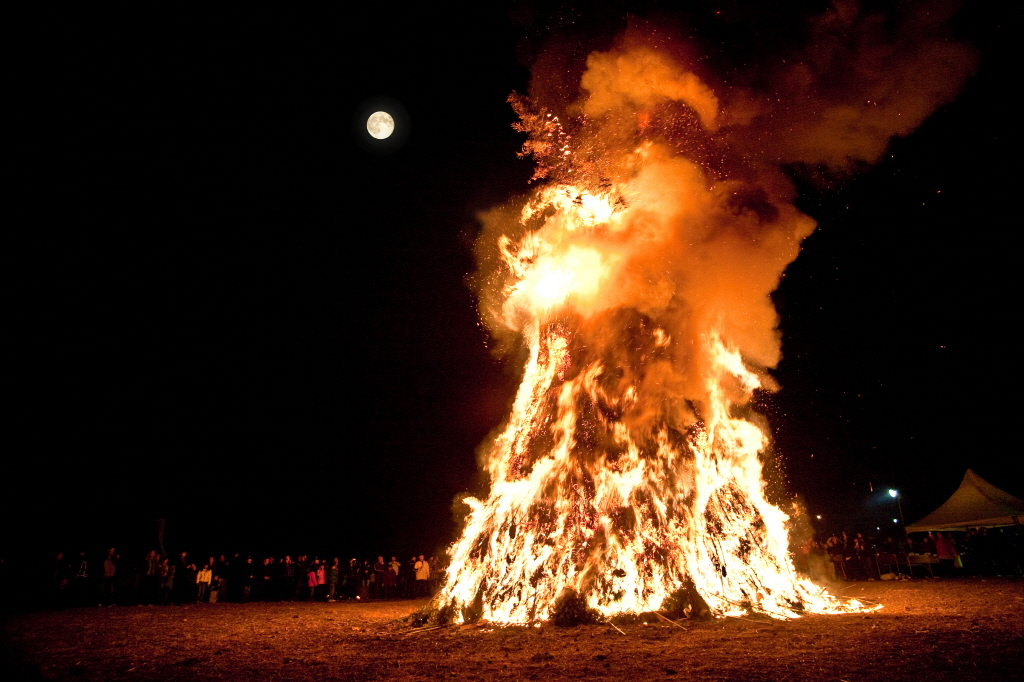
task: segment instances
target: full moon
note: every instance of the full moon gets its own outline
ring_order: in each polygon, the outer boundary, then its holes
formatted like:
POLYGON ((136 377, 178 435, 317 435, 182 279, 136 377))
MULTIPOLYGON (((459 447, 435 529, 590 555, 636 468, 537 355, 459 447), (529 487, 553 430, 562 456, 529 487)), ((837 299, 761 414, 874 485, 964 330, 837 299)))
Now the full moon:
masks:
POLYGON ((367 120, 366 127, 369 134, 376 139, 386 139, 394 132, 395 124, 393 117, 389 113, 382 111, 377 111, 369 116, 367 120))

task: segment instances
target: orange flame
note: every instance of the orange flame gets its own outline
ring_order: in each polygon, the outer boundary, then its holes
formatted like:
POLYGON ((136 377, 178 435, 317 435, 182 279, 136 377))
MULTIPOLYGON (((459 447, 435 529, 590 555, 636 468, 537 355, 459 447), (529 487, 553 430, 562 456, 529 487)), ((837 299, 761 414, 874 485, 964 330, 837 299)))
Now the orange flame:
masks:
POLYGON ((496 212, 485 219, 484 244, 496 256, 482 307, 494 333, 516 333, 530 350, 508 423, 492 444, 486 464, 492 485, 486 499, 465 498, 470 509, 462 536, 451 548, 449 572, 433 606, 448 609, 459 622, 471 615, 496 623, 530 623, 550 619, 558 596, 570 588, 602 616, 658 610, 677 591, 693 587, 716 614, 738 614, 751 610, 783 618, 863 609, 862 604, 837 600, 795 572, 788 547, 787 515, 766 499, 761 458, 770 443, 749 403, 780 356, 775 313, 768 295, 814 225, 767 182, 731 179, 677 151, 716 134, 716 97, 693 73, 683 73, 649 49, 633 54, 591 57, 583 82, 589 94, 580 111, 591 112, 569 123, 516 102, 523 128, 534 135, 528 147, 546 165, 536 177, 551 177, 509 222, 496 212), (660 118, 675 116, 681 106, 695 108, 683 133, 668 131, 660 118), (645 74, 642 90, 630 93, 631 73, 645 74))

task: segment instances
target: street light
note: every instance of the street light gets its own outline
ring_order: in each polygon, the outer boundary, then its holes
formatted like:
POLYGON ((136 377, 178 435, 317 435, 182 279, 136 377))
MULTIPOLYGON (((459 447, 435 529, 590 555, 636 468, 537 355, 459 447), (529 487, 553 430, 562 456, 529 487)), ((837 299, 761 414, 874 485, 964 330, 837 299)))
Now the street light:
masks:
MULTIPOLYGON (((903 526, 904 532, 906 533, 905 523, 903 515, 901 501, 899 491, 895 489, 890 488, 888 491, 889 496, 896 499, 898 505, 900 525, 903 526)), ((894 519, 894 523, 897 521, 894 519)))

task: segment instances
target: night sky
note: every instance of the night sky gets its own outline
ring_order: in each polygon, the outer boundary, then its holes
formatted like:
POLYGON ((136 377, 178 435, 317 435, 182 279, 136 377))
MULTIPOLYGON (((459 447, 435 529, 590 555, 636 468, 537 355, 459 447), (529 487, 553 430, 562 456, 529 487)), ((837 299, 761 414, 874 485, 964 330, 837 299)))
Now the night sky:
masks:
MULTIPOLYGON (((823 10, 825 3, 790 3, 791 10, 733 1, 721 3, 620 3, 492 3, 470 15, 425 5, 409 12, 381 6, 334 15, 281 16, 249 10, 230 16, 84 16, 54 18, 22 65, 28 84, 12 193, 19 209, 7 215, 15 277, 8 361, 11 433, 4 461, 2 552, 107 546, 147 549, 156 543, 156 518, 165 518, 168 551, 331 552, 355 556, 436 551, 454 539, 453 501, 459 492, 484 493, 475 450, 504 417, 518 382, 516 363, 492 355, 468 285, 478 212, 527 191, 533 164, 515 156, 522 143, 507 96, 529 90, 529 66, 549 44, 569 45, 580 55, 606 47, 633 15, 674 26, 715 60, 748 59, 798 40, 804 15, 823 10), (376 154, 353 130, 353 118, 384 96, 400 102, 411 131, 404 144, 376 154)), ((967 467, 1015 495, 1023 495, 1020 446, 1014 442, 1016 264, 1014 160, 1019 123, 1007 101, 1012 83, 1008 11, 974 3, 957 15, 954 32, 980 49, 980 67, 960 97, 906 138, 894 140, 884 162, 850 177, 823 179, 792 169, 802 193, 797 205, 820 223, 774 297, 782 319, 784 360, 775 374, 783 390, 761 400, 776 436, 772 477, 838 527, 869 527, 896 514, 885 488, 900 488, 908 524, 951 495, 967 467)))

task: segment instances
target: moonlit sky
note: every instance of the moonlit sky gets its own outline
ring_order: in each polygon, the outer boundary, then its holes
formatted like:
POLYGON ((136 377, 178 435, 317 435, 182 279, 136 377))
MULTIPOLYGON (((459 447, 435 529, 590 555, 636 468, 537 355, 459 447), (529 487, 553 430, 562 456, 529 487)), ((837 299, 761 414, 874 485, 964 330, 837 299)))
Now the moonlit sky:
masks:
MULTIPOLYGON (((573 59, 609 44, 629 13, 650 17, 697 41, 697 52, 716 64, 745 63, 799 38, 803 16, 825 5, 799 2, 787 11, 758 2, 690 3, 684 15, 664 3, 607 3, 583 7, 503 2, 451 17, 431 6, 393 16, 386 26, 368 16, 292 17, 250 13, 217 19, 117 17, 139 27, 129 32, 93 15, 46 31, 52 48, 36 85, 23 156, 18 158, 12 229, 27 246, 12 252, 18 264, 10 391, 15 405, 2 485, 3 551, 109 545, 144 547, 154 544, 154 518, 167 518, 167 550, 376 553, 431 552, 453 539, 452 501, 458 492, 482 490, 474 450, 505 414, 517 383, 516 364, 491 355, 467 286, 477 213, 529 188, 531 162, 520 159, 508 93, 529 91, 529 65, 554 41, 573 59), (381 94, 402 102, 415 126, 400 150, 385 155, 368 154, 353 136, 349 122, 363 103, 381 94)), ((784 360, 775 374, 783 389, 763 404, 775 435, 774 481, 805 498, 812 512, 862 527, 893 515, 889 486, 901 489, 908 524, 947 499, 968 467, 1012 493, 1022 495, 1019 445, 1013 442, 1013 320, 1016 309, 1013 170, 1005 168, 1017 122, 1010 123, 1008 10, 967 5, 955 21, 955 32, 981 49, 981 67, 960 97, 892 147, 881 164, 825 186, 802 181, 798 206, 820 223, 774 297, 782 318, 784 360)))

